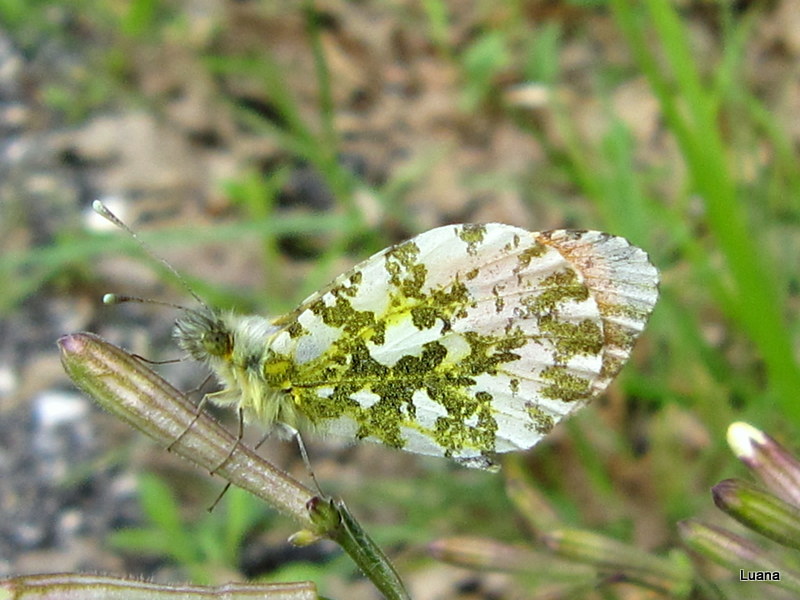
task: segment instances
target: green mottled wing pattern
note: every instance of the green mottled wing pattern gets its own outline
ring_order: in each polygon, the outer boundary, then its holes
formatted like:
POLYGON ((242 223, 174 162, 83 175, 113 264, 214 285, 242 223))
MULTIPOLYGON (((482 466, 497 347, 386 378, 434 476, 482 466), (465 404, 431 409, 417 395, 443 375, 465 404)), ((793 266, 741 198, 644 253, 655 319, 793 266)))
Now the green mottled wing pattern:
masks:
POLYGON ((657 273, 644 252, 623 239, 598 232, 562 230, 538 233, 500 224, 443 226, 376 254, 303 302, 298 309, 273 323, 280 329, 270 337, 261 371, 269 384, 315 430, 352 439, 363 439, 422 454, 447 456, 471 467, 490 467, 492 454, 532 447, 563 418, 599 394, 622 367, 657 298, 657 273))

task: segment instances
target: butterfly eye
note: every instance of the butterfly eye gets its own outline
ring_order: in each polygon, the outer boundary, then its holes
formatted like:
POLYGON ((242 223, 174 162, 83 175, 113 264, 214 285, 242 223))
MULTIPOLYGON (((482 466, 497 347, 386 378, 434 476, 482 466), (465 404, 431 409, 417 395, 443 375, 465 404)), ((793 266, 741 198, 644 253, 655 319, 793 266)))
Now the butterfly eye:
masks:
POLYGON ((202 345, 209 355, 213 356, 224 357, 231 354, 233 346, 233 336, 227 331, 220 327, 211 329, 204 333, 202 340, 202 345))

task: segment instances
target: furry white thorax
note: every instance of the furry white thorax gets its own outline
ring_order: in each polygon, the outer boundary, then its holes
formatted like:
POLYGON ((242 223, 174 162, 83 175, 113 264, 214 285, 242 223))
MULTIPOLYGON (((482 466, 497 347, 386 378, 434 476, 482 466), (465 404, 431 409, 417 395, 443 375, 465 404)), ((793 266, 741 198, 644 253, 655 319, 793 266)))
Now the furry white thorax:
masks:
POLYGON ((223 389, 207 396, 210 401, 223 406, 235 405, 242 410, 246 421, 256 421, 268 426, 278 421, 295 428, 302 421, 296 413, 291 399, 281 390, 272 388, 266 385, 261 369, 272 338, 279 329, 269 318, 253 315, 244 316, 230 312, 223 313, 200 311, 187 313, 176 324, 175 335, 180 345, 196 358, 204 360, 215 374, 223 389), (216 353, 204 345, 204 339, 215 335, 219 337, 227 336, 230 340, 230 353, 216 353))
POLYGON ((233 338, 233 352, 227 360, 219 358, 209 362, 225 389, 217 394, 213 394, 208 398, 218 404, 237 404, 244 414, 245 420, 249 422, 253 421, 269 426, 276 422, 285 423, 295 428, 299 423, 290 399, 282 390, 270 388, 264 380, 262 369, 265 355, 268 351, 270 340, 279 329, 268 318, 252 315, 243 316, 232 313, 221 314, 221 319, 233 338))

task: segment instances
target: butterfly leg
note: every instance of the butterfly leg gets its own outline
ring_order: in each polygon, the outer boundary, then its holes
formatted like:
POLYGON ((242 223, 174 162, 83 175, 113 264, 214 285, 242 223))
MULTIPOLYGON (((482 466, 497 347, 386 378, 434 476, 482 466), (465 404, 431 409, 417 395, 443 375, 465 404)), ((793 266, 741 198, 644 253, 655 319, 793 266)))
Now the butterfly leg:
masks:
POLYGON ((244 430, 244 415, 243 411, 240 407, 238 410, 238 429, 236 439, 225 458, 215 467, 210 471, 210 475, 214 475, 225 466, 232 456, 236 448, 243 438, 244 430))
MULTIPOLYGON (((244 414, 241 408, 238 411, 238 430, 236 439, 230 450, 222 462, 210 471, 210 475, 215 475, 219 470, 223 468, 228 461, 232 456, 236 448, 243 438, 244 426, 244 414)), ((208 512, 212 512, 217 505, 222 499, 232 484, 230 481, 228 481, 212 504, 207 508, 208 512)))
MULTIPOLYGON (((179 442, 194 425, 197 422, 208 399, 211 394, 206 394, 201 399, 197 406, 195 416, 189 424, 168 446, 166 451, 172 451, 173 447, 179 442)), ((213 377, 209 374, 198 387, 193 389, 186 393, 187 396, 200 391, 208 382, 213 377)))
MULTIPOLYGON (((274 425, 282 430, 282 436, 287 438, 291 437, 295 439, 298 445, 302 459, 306 468, 307 473, 321 496, 327 497, 322 490, 317 480, 313 469, 311 465, 308 453, 304 442, 298 429, 284 423, 279 422, 274 425)), ((259 446, 266 438, 265 436, 259 443, 259 446)))
POLYGON ((211 513, 222 499, 229 489, 232 484, 229 480, 225 485, 222 490, 213 502, 207 509, 208 512, 211 513))

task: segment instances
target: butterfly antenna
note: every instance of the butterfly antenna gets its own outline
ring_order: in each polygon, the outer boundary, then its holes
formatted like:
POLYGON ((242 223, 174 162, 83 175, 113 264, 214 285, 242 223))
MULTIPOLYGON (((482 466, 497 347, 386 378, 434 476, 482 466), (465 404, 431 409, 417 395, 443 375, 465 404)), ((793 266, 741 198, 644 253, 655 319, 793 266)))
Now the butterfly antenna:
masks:
POLYGON ((102 300, 104 304, 109 305, 121 304, 126 302, 148 304, 152 304, 174 308, 185 311, 191 311, 192 309, 181 305, 165 301, 134 296, 133 296, 108 293, 104 295, 102 300))
MULTIPOLYGON (((119 218, 99 200, 95 200, 92 204, 92 208, 96 213, 127 233, 132 237, 146 254, 152 259, 160 263, 170 271, 194 299, 204 307, 208 308, 208 306, 190 286, 182 275, 168 262, 164 258, 157 255, 142 241, 136 233, 119 218)), ((132 301, 137 302, 159 304, 179 308, 185 310, 185 307, 165 302, 143 299, 130 296, 117 296, 113 294, 107 294, 103 299, 104 303, 109 304, 132 301)))

